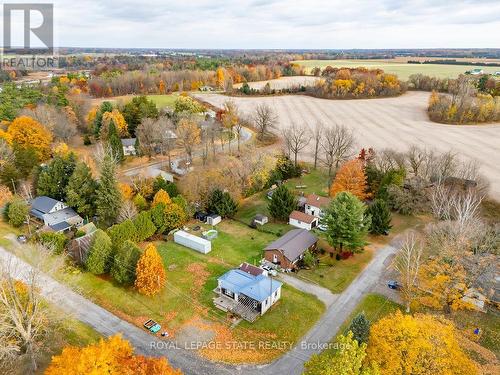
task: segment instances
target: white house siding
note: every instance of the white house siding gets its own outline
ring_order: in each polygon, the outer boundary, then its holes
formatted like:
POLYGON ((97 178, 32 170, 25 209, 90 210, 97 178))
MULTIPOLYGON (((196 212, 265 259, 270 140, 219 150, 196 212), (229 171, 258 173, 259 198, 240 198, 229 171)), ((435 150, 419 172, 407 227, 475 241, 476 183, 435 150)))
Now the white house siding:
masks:
POLYGON ((307 223, 291 218, 289 218, 289 224, 295 227, 303 229, 310 230, 312 229, 312 222, 311 224, 307 223))
POLYGON ((305 212, 306 214, 320 218, 323 216, 323 213, 320 207, 313 206, 308 204, 306 204, 305 207, 305 212))
POLYGON ((62 202, 58 202, 58 203, 54 205, 54 206, 50 211, 49 213, 53 213, 61 210, 68 207, 62 202))
POLYGON ((261 314, 263 314, 275 303, 280 299, 281 295, 281 287, 279 287, 273 294, 273 295, 269 297, 264 301, 261 304, 261 314))

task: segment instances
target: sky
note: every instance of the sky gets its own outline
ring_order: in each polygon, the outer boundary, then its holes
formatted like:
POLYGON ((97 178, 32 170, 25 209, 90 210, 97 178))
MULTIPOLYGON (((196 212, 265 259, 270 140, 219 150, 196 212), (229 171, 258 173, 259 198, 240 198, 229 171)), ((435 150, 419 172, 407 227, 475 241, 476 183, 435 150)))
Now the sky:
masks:
MULTIPOLYGON (((77 47, 243 49, 379 49, 402 48, 500 48, 500 0, 449 0, 215 0, 144 0, 140 1, 120 0, 54 0, 54 23, 55 45, 77 47)), ((13 28, 20 27, 20 17, 13 18, 13 28)), ((22 3, 24 1, 8 0, 6 2, 22 3)), ((34 15, 32 21, 36 23, 38 15, 34 15)), ((24 2, 33 3, 38 1, 31 0, 24 2)))

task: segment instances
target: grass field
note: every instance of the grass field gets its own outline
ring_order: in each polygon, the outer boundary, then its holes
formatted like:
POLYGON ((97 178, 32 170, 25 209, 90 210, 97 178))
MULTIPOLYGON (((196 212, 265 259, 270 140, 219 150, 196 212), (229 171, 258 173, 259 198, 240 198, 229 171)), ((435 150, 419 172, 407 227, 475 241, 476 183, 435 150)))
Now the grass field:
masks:
POLYGON ((419 73, 440 78, 456 78, 457 76, 475 68, 479 68, 488 73, 493 73, 500 70, 500 67, 486 67, 467 65, 422 64, 410 64, 398 61, 394 62, 383 60, 305 60, 292 62, 306 67, 306 72, 309 73, 313 68, 318 67, 322 69, 328 66, 340 68, 342 67, 353 68, 357 67, 376 68, 382 69, 387 73, 397 74, 401 80, 407 80, 410 75, 419 73))
MULTIPOLYGON (((165 95, 147 95, 148 99, 153 101, 156 105, 159 110, 166 107, 173 107, 174 103, 178 96, 178 94, 167 94, 165 95)), ((106 98, 96 98, 92 99, 92 105, 100 105, 102 102, 107 101, 111 102, 115 104, 124 104, 128 102, 138 95, 123 95, 121 96, 117 96, 106 98)))

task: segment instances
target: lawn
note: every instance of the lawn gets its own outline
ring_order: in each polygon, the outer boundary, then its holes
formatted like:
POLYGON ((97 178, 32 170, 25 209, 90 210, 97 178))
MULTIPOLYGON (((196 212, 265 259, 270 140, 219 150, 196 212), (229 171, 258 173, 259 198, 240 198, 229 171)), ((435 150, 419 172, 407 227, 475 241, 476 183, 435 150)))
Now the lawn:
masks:
MULTIPOLYGON (((182 341, 195 337, 212 339, 223 344, 227 342, 254 342, 255 348, 238 348, 230 351, 205 349, 201 354, 214 360, 237 363, 253 363, 270 361, 289 349, 291 344, 298 341, 322 314, 325 306, 315 297, 284 285, 282 292, 282 299, 253 324, 242 322, 232 328, 233 321, 224 313, 213 306, 212 298, 216 295, 212 292, 217 284, 217 277, 245 261, 253 263, 260 259, 265 245, 276 238, 273 234, 264 233, 255 231, 242 224, 226 220, 217 226, 219 234, 212 244, 212 253, 204 255, 171 242, 157 242, 157 247, 164 262, 167 275, 167 285, 158 296, 149 297, 139 294, 131 287, 127 288, 117 285, 107 276, 96 276, 86 272, 61 272, 56 276, 92 300, 126 320, 140 326, 149 318, 157 320, 172 338, 182 341), (259 349, 257 344, 264 341, 289 342, 290 346, 269 350, 259 349)), ((191 228, 199 223, 191 223, 191 228)))
POLYGON ((376 68, 382 69, 387 73, 396 74, 401 80, 407 80, 410 75, 419 73, 439 78, 455 78, 469 70, 476 68, 482 69, 487 73, 493 73, 500 70, 500 67, 487 67, 467 65, 422 64, 410 64, 398 61, 376 60, 305 60, 292 62, 306 67, 306 72, 309 73, 315 67, 325 68, 326 66, 330 66, 339 68, 344 67, 350 68, 363 67, 375 69, 376 68))
POLYGON ((147 98, 155 103, 155 104, 160 111, 162 108, 169 107, 173 108, 175 102, 179 95, 175 94, 169 94, 167 95, 148 95, 147 98))

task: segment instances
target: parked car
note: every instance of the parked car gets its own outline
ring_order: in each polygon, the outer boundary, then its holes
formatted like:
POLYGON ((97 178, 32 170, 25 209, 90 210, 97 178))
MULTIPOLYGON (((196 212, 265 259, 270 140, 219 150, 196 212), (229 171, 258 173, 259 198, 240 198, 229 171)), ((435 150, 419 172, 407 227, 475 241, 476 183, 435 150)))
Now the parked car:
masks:
POLYGON ((27 237, 24 235, 21 235, 17 236, 17 241, 21 243, 26 243, 27 241, 27 237))
POLYGON ((397 290, 401 289, 401 286, 397 281, 391 280, 388 282, 388 286, 390 289, 397 290))
POLYGON ((161 330, 161 326, 158 323, 151 319, 150 319, 144 323, 144 327, 150 331, 150 332, 155 333, 155 334, 161 330))
POLYGON ((277 271, 271 267, 267 265, 263 265, 259 268, 261 268, 266 271, 272 276, 277 276, 277 271))
POLYGON ((323 232, 327 230, 328 228, 325 224, 321 224, 317 226, 318 230, 323 231, 323 232))

